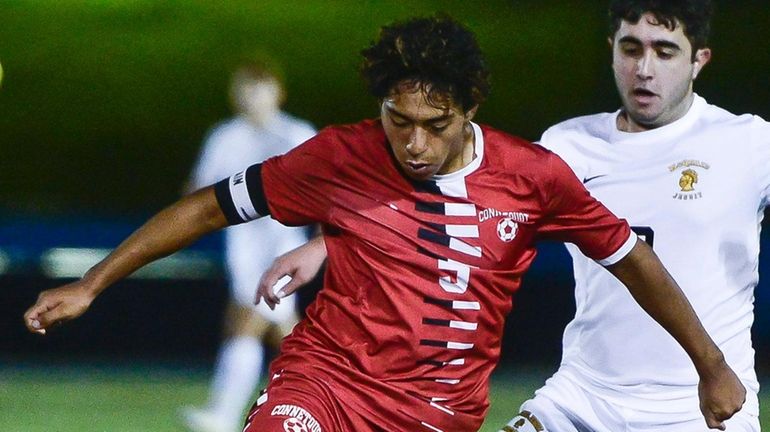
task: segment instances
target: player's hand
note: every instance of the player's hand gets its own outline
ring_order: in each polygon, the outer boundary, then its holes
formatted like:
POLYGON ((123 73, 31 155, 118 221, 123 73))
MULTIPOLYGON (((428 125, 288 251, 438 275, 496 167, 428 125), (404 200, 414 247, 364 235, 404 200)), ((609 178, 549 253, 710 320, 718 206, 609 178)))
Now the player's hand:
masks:
POLYGON ((746 391, 734 371, 722 360, 713 370, 701 375, 699 386, 700 407, 709 428, 714 429, 725 430, 724 421, 730 418, 740 410, 746 398, 746 391))
POLYGON ((80 280, 55 289, 48 290, 41 292, 35 304, 27 310, 24 316, 25 325, 30 332, 45 335, 47 330, 54 326, 78 317, 86 311, 95 297, 94 290, 90 288, 86 282, 80 280))
POLYGON ((323 238, 319 236, 300 247, 286 253, 275 260, 271 266, 263 275, 258 285, 255 302, 257 305, 263 299, 272 310, 280 303, 280 299, 293 293, 299 288, 313 279, 320 269, 326 257, 326 250, 323 238), (291 279, 282 287, 275 285, 283 278, 287 276, 291 279))

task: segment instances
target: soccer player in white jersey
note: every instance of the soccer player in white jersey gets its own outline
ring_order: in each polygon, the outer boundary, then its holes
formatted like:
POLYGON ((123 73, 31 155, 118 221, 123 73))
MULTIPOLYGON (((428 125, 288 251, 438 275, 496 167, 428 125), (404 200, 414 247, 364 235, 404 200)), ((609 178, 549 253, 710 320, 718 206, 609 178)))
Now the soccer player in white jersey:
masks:
MULTIPOLYGON (((753 320, 753 292, 758 280, 759 229, 770 195, 770 124, 757 116, 733 114, 709 103, 693 93, 693 82, 712 56, 707 44, 712 5, 709 0, 613 0, 610 7, 613 71, 623 106, 619 111, 575 118, 553 126, 544 133, 540 143, 561 156, 593 195, 631 225, 653 248, 685 292, 705 326, 748 391, 744 409, 725 423, 727 432, 759 432, 757 379, 750 330, 753 320)), ((577 313, 564 332, 562 361, 558 372, 521 407, 523 414, 513 419, 504 431, 615 432, 625 431, 700 432, 708 430, 699 413, 697 375, 684 353, 660 327, 649 319, 621 289, 617 280, 602 273, 602 269, 572 246, 568 246, 574 265, 577 313), (542 428, 536 428, 526 417, 538 418, 542 428)))
MULTIPOLYGON (((183 420, 189 429, 196 432, 234 432, 240 429, 243 414, 259 381, 264 361, 264 342, 276 342, 289 333, 298 320, 293 299, 272 311, 264 305, 253 306, 254 291, 263 271, 270 265, 275 257, 305 242, 307 238, 302 227, 286 227, 269 218, 263 218, 255 223, 233 226, 225 230, 225 259, 231 294, 225 315, 225 338, 219 350, 207 406, 203 409, 188 407, 182 411, 183 420)), ((274 156, 285 153, 314 135, 316 130, 307 122, 296 118, 280 109, 284 96, 284 88, 277 73, 267 61, 253 61, 240 65, 232 75, 230 90, 231 104, 238 115, 217 125, 208 135, 188 185, 189 192, 211 185, 233 173, 274 156)))

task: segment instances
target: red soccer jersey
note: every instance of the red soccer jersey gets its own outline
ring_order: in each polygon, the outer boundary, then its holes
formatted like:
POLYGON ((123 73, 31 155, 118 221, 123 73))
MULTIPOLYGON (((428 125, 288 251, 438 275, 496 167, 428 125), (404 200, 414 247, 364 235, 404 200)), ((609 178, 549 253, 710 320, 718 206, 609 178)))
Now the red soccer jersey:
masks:
POLYGON ((393 157, 380 122, 374 119, 353 125, 328 128, 286 155, 270 159, 254 171, 232 177, 230 183, 245 182, 249 193, 230 193, 241 215, 268 212, 282 224, 301 225, 319 222, 323 225, 328 258, 324 287, 307 311, 307 316, 283 342, 280 356, 271 364, 272 372, 295 371, 325 381, 344 406, 364 414, 387 430, 477 431, 488 406, 488 379, 498 359, 505 317, 512 307, 511 298, 535 256, 535 241, 546 238, 575 243, 586 255, 610 263, 622 257, 634 245, 629 227, 588 194, 571 170, 556 155, 536 145, 488 127, 475 125, 475 160, 461 170, 420 183, 403 177, 393 157))

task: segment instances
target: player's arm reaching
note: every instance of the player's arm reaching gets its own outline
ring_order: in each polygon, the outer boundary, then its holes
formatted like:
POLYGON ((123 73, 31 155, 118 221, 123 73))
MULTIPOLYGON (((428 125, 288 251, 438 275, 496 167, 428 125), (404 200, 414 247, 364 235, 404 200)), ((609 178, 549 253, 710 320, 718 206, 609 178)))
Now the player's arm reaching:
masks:
POLYGON ((305 244, 286 253, 275 259, 272 265, 262 276, 258 286, 255 303, 259 304, 263 299, 270 308, 274 309, 276 305, 280 303, 280 299, 292 294, 298 289, 312 280, 319 271, 326 258, 327 254, 323 236, 318 235, 305 244), (275 291, 273 287, 283 276, 290 276, 291 280, 279 290, 275 291))
POLYGON ((186 247, 202 236, 227 226, 246 222, 268 215, 284 224, 296 226, 328 221, 333 173, 337 172, 337 163, 344 163, 344 157, 331 149, 328 139, 319 135, 286 154, 252 166, 216 184, 184 197, 153 217, 116 248, 109 256, 89 270, 81 280, 41 293, 37 301, 24 315, 25 324, 30 331, 43 334, 53 325, 79 317, 87 310, 94 298, 111 285, 149 263, 186 247))
POLYGON ((746 391, 738 378, 727 364, 721 351, 706 332, 692 307, 682 291, 649 246, 638 239, 632 250, 622 259, 606 268, 626 286, 633 297, 646 312, 669 332, 685 350, 691 358, 700 377, 699 387, 700 407, 709 428, 725 429, 723 421, 731 417, 740 410, 745 401, 746 391))
POLYGON ((94 299, 110 285, 126 277, 145 265, 179 250, 189 245, 204 235, 227 226, 228 222, 215 196, 214 187, 207 187, 183 198, 155 215, 124 241, 108 256, 89 270, 82 279, 55 289, 45 291, 40 294, 36 303, 25 312, 24 321, 29 330, 43 335, 52 326, 78 317, 86 311, 94 299))

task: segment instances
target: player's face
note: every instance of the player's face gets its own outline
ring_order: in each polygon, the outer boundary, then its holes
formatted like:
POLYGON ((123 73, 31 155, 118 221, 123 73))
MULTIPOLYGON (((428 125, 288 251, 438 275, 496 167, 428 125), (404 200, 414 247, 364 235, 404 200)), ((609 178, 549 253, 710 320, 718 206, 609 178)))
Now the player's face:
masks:
POLYGON ((474 159, 473 132, 470 121, 476 111, 476 107, 465 114, 460 107, 451 100, 431 104, 426 98, 426 94, 419 86, 402 84, 395 87, 393 92, 382 101, 381 116, 383 127, 394 154, 403 172, 409 177, 416 180, 425 180, 436 174, 446 174, 459 170, 474 159))
POLYGON ((251 121, 259 126, 265 126, 278 114, 281 96, 281 88, 279 83, 273 79, 266 79, 264 80, 245 80, 238 84, 236 92, 236 102, 245 116, 251 121))
POLYGON ((647 13, 635 24, 622 20, 621 25, 611 42, 613 50, 613 68, 617 87, 624 106, 624 115, 619 120, 620 129, 631 132, 653 129, 670 123, 684 116, 692 103, 693 94, 692 85, 693 81, 702 68, 709 60, 711 54, 709 48, 698 50, 693 61, 691 44, 684 33, 681 23, 672 31, 657 22, 652 14, 647 13))

